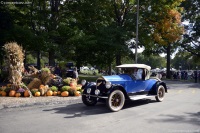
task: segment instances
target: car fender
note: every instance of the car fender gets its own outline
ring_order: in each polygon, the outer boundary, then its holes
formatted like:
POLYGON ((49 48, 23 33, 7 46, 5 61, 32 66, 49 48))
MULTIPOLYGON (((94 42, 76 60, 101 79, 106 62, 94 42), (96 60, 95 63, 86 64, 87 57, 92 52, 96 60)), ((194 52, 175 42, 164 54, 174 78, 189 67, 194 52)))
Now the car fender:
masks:
POLYGON ((162 85, 165 89, 166 94, 167 92, 167 87, 165 82, 161 81, 157 81, 156 86, 156 91, 157 93, 158 86, 162 85))
POLYGON ((129 97, 126 92, 123 86, 121 85, 115 84, 114 86, 113 84, 107 93, 108 96, 111 95, 109 94, 115 90, 121 90, 123 93, 126 99, 129 99, 129 97))
POLYGON ((84 87, 83 94, 87 94, 87 89, 90 88, 91 88, 92 92, 94 92, 96 88, 96 86, 97 85, 88 83, 86 87, 84 87))

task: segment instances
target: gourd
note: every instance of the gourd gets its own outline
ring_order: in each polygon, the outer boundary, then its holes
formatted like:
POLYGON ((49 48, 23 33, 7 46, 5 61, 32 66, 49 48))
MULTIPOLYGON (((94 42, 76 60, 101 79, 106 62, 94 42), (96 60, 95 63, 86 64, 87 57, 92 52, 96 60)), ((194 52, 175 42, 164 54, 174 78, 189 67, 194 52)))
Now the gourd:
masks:
POLYGON ((47 92, 47 96, 52 96, 53 95, 53 91, 49 90, 47 92))
POLYGON ((1 96, 5 97, 7 94, 5 91, 1 91, 1 96))
POLYGON ((80 96, 81 94, 81 92, 79 91, 75 91, 74 94, 76 96, 80 96))
POLYGON ((58 94, 57 90, 56 92, 55 90, 53 93, 53 96, 57 96, 58 94))
POLYGON ((10 98, 11 97, 14 97, 16 93, 16 91, 15 90, 11 90, 9 93, 10 98))
POLYGON ((29 97, 30 95, 27 89, 26 91, 25 89, 24 93, 24 97, 29 97))
POLYGON ((57 95, 61 95, 61 91, 59 91, 58 90, 57 95))
POLYGON ((40 97, 40 92, 38 91, 36 92, 35 93, 35 97, 40 97))
POLYGON ((20 97, 21 95, 21 93, 17 92, 15 95, 15 97, 20 97))
POLYGON ((61 94, 62 97, 66 97, 69 96, 69 92, 67 91, 63 91, 61 94))

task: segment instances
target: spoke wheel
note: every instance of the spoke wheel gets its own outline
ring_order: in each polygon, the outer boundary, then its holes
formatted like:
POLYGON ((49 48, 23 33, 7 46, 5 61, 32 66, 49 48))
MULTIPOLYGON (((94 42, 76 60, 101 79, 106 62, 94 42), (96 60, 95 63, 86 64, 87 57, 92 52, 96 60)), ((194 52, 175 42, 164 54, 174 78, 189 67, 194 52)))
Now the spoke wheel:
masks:
POLYGON ((157 92, 156 101, 161 102, 164 100, 165 92, 165 88, 161 85, 159 85, 157 92))
POLYGON ((119 90, 116 90, 114 91, 110 94, 108 99, 107 100, 107 105, 111 111, 117 111, 121 110, 124 104, 125 100, 125 98, 123 92, 119 90))
POLYGON ((82 96, 82 100, 84 104, 88 106, 92 106, 96 105, 97 101, 97 98, 87 96, 83 95, 82 96))

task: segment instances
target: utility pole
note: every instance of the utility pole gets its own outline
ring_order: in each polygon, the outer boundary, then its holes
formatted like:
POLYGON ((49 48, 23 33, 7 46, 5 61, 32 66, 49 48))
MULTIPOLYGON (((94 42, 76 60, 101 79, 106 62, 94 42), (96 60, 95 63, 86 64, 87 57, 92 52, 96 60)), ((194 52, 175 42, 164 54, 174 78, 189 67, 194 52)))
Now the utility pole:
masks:
POLYGON ((137 65, 137 54, 138 40, 138 30, 139 16, 139 0, 137 0, 137 17, 136 30, 136 40, 135 53, 135 62, 137 65))

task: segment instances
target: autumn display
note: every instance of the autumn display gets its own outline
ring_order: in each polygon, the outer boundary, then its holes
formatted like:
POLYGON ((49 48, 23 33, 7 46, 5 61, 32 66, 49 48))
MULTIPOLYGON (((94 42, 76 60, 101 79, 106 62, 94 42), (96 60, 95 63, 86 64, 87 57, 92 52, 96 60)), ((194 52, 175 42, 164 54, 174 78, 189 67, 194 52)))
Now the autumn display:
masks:
POLYGON ((70 96, 80 96, 82 91, 82 87, 81 85, 77 85, 77 81, 74 79, 69 77, 65 79, 63 79, 60 77, 52 74, 50 70, 47 68, 43 68, 40 70, 37 69, 33 66, 29 66, 29 69, 33 72, 31 73, 25 73, 24 70, 24 55, 22 47, 20 46, 16 43, 8 43, 4 45, 4 49, 6 53, 6 62, 9 75, 8 80, 9 78, 9 83, 5 86, 1 86, 0 89, 0 96, 19 97, 30 97, 35 96, 33 97, 48 96, 61 96, 65 97, 70 96))

